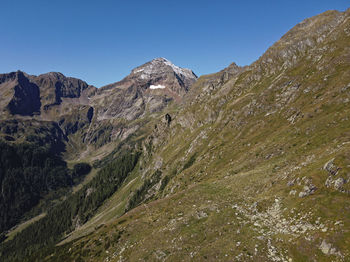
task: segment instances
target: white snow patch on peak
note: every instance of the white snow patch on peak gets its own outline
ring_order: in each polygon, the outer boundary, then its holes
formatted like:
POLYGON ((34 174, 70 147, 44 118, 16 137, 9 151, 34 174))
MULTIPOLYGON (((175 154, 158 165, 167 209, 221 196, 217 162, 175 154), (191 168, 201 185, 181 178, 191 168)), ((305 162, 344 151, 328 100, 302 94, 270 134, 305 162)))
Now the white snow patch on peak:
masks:
POLYGON ((131 74, 135 74, 138 76, 142 79, 147 79, 151 78, 151 75, 165 72, 164 68, 166 68, 166 70, 169 66, 177 75, 190 79, 197 79, 197 76, 189 69, 179 67, 173 64, 173 63, 166 59, 161 57, 162 58, 156 58, 149 62, 132 70, 131 74))
POLYGON ((157 62, 162 62, 166 65, 171 67, 175 73, 179 75, 183 75, 189 78, 196 78, 192 71, 192 70, 186 68, 182 68, 175 65, 172 62, 165 58, 161 57, 152 60, 152 63, 157 62))
POLYGON ((150 89, 164 89, 165 87, 166 86, 160 85, 150 85, 150 89))

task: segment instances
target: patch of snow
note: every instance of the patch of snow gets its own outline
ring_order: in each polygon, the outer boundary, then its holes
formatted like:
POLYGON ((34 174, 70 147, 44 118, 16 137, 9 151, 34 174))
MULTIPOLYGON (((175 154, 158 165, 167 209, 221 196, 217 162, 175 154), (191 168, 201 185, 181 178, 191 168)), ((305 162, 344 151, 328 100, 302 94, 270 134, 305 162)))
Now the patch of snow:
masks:
POLYGON ((156 74, 164 71, 164 66, 167 67, 171 67, 172 69, 177 75, 185 77, 191 79, 195 79, 197 78, 195 74, 190 69, 182 68, 181 68, 175 65, 168 60, 164 58, 157 58, 152 60, 152 61, 134 69, 132 71, 133 74, 137 74, 142 79, 146 79, 151 78, 151 74, 156 74))
POLYGON ((138 73, 144 71, 144 68, 136 67, 138 68, 133 69, 132 72, 132 73, 136 74, 134 73, 138 73))
POLYGON ((165 58, 161 58, 165 64, 169 66, 173 68, 172 69, 176 72, 175 73, 179 75, 183 75, 189 78, 195 78, 194 74, 193 74, 192 70, 185 68, 181 68, 175 65, 171 62, 165 58))
POLYGON ((150 89, 164 89, 165 87, 166 86, 160 85, 150 85, 150 89))

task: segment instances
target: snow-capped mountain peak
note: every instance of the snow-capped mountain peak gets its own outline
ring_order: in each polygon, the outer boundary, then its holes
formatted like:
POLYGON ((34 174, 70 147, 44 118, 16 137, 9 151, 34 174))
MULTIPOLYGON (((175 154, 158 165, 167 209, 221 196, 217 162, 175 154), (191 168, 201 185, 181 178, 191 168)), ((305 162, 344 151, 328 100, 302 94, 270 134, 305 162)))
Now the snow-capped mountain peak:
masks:
POLYGON ((165 58, 161 57, 162 58, 156 58, 151 61, 132 70, 132 74, 134 74, 139 75, 141 79, 147 79, 152 77, 153 75, 161 73, 168 73, 172 71, 181 78, 183 77, 192 80, 196 80, 197 78, 198 77, 194 74, 192 70, 186 68, 182 68, 175 65, 172 62, 165 58))

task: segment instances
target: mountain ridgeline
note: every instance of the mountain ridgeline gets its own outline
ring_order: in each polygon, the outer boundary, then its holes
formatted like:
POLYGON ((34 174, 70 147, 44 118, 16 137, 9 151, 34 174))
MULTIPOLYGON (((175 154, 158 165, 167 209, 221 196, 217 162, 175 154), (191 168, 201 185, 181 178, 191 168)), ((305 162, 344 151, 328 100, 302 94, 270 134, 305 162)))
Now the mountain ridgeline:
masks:
MULTIPOLYGON (((64 158, 72 158, 90 145, 95 149, 114 140, 122 141, 128 138, 131 133, 137 133, 131 121, 143 115, 159 112, 172 101, 179 103, 197 77, 191 70, 179 68, 164 58, 158 58, 138 68, 138 72, 145 71, 141 75, 134 72, 120 82, 98 89, 78 79, 67 77, 60 73, 53 72, 37 76, 32 76, 20 71, 0 75, 0 91, 2 95, 0 99, 0 138, 1 168, 0 179, 2 194, 0 199, 1 215, 0 233, 4 233, 19 222, 31 216, 30 211, 50 195, 63 195, 56 192, 63 190, 63 194, 82 180, 77 178, 87 173, 76 170, 84 164, 76 164, 72 170, 68 168, 64 158), (160 90, 152 90, 152 86, 161 86, 160 90), (106 108, 106 103, 111 105, 106 108)), ((113 184, 107 181, 97 191, 113 184)), ((98 158, 93 164, 100 167, 98 158)), ((79 217, 79 221, 85 221, 85 217, 79 217)), ((103 194, 111 195, 113 190, 103 194)), ((36 208, 43 212, 43 208, 36 208)))
POLYGON ((234 63, 217 73, 197 77, 191 70, 177 67, 165 58, 157 58, 132 70, 123 80, 98 89, 80 80, 55 73, 33 76, 19 71, 0 75, 0 129, 1 237, 0 256, 3 261, 276 261, 350 261, 350 118, 350 9, 344 12, 329 11, 301 22, 289 31, 250 66, 240 67, 234 63))

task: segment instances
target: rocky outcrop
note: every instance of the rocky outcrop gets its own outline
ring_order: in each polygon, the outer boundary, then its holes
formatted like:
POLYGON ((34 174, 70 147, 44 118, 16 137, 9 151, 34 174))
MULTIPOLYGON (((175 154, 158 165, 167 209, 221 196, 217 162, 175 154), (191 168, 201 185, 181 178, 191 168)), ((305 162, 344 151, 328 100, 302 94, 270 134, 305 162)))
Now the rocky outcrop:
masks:
POLYGON ((169 126, 172 120, 172 119, 170 115, 170 114, 167 113, 165 116, 165 119, 168 125, 169 126))
POLYGON ((337 175, 337 174, 340 169, 340 168, 335 165, 334 162, 335 159, 333 158, 324 165, 323 169, 329 173, 329 174, 334 176, 337 175))
POLYGON ((31 116, 40 114, 40 108, 41 104, 39 87, 34 83, 30 82, 28 75, 20 71, 7 74, 1 74, 0 77, 0 116, 9 114, 14 115, 31 116))
POLYGON ((339 257, 342 257, 342 255, 336 248, 332 246, 333 245, 327 242, 328 241, 323 240, 319 247, 320 250, 326 255, 335 255, 339 257))
MULTIPOLYGON (((65 143, 69 142, 67 137, 80 131, 82 136, 77 136, 78 142, 83 142, 85 133, 87 128, 93 120, 94 114, 94 108, 89 106, 90 98, 95 92, 96 88, 79 79, 64 76, 63 74, 53 72, 37 76, 29 75, 20 71, 0 75, 0 112, 1 130, 0 134, 6 141, 13 141, 24 138, 37 142, 43 140, 43 133, 45 133, 44 141, 53 145, 54 151, 61 152, 65 150, 65 143), (55 127, 51 130, 47 130, 47 123, 51 123, 55 127), (31 122, 35 129, 27 126, 31 122), (61 133, 59 139, 54 133, 61 133), (48 138, 52 135, 52 141, 48 138)), ((78 150, 75 146, 72 150, 77 151, 78 150)))
POLYGON ((299 197, 302 197, 300 198, 308 196, 312 194, 316 191, 317 187, 312 184, 308 185, 306 185, 304 186, 302 191, 299 193, 299 197))
POLYGON ((348 174, 347 178, 345 178, 338 172, 342 169, 339 167, 334 163, 335 159, 336 158, 333 158, 326 163, 323 168, 328 174, 328 176, 325 182, 325 186, 330 189, 331 189, 344 193, 350 193, 350 191, 345 189, 345 186, 349 180, 350 176, 348 174))
POLYGON ((14 90, 13 96, 9 103, 7 107, 12 115, 16 114, 26 116, 32 116, 35 114, 40 114, 40 108, 41 104, 39 87, 35 84, 29 81, 29 80, 23 72, 17 70, 14 84, 15 84, 13 88, 14 90))

